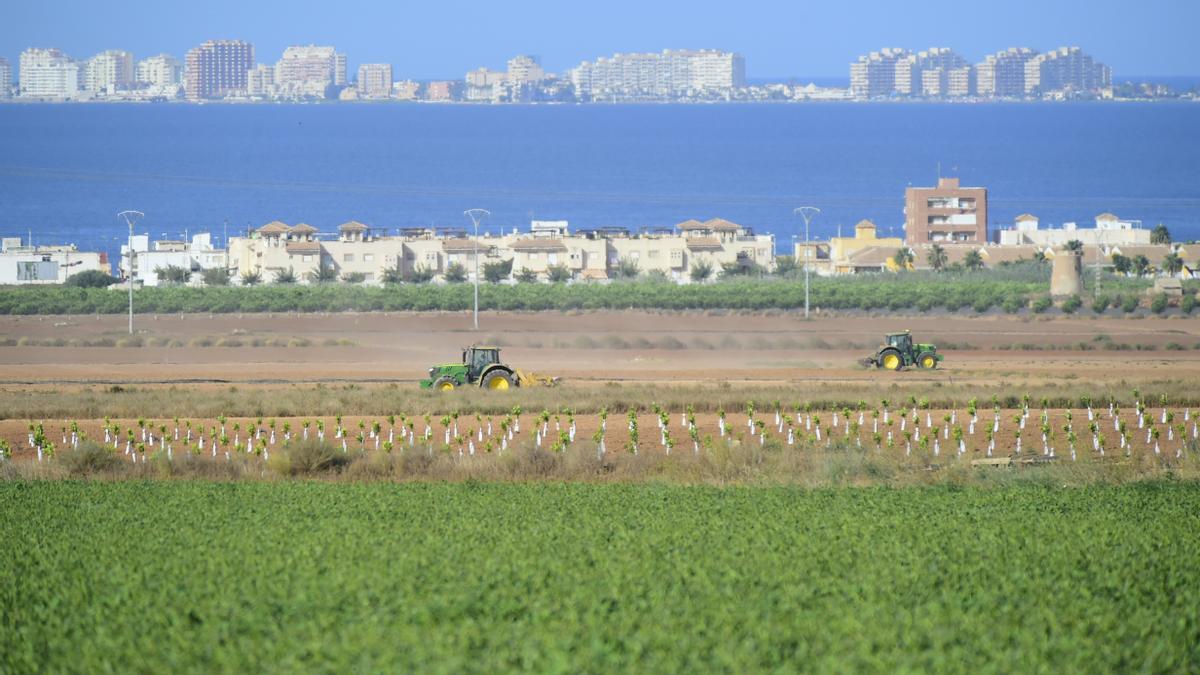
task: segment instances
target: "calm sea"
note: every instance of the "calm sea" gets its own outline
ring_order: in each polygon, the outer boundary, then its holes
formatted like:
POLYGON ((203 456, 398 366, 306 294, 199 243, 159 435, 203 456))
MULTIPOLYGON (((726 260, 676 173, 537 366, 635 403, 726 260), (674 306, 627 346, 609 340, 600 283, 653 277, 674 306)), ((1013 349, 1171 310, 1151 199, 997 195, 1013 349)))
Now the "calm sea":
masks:
POLYGON ((812 228, 815 237, 826 238, 868 217, 885 232, 901 233, 904 187, 934 184, 939 172, 990 189, 992 227, 1006 226, 1021 212, 1037 214, 1043 223, 1090 222, 1101 211, 1170 227, 1177 237, 1200 238, 1200 105, 1184 104, 883 104, 485 107, 412 105, 0 105, 0 234, 114 251, 127 231, 114 214, 132 208, 148 214, 140 230, 160 239, 203 231, 233 235, 275 219, 330 231, 351 218, 382 228, 422 226, 466 227, 463 209, 481 207, 491 210, 490 229, 527 227, 530 219, 566 219, 573 228, 604 226, 668 226, 686 219, 719 216, 779 235, 781 246, 800 230, 792 208, 809 204, 823 209, 812 228))

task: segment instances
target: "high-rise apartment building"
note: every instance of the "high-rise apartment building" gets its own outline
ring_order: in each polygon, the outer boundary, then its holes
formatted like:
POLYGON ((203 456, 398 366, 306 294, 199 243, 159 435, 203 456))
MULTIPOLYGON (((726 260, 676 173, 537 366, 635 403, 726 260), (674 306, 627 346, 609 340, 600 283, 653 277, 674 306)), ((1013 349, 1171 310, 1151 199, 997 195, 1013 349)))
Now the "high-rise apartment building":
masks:
POLYGON ((617 54, 610 58, 601 57, 594 62, 584 62, 570 72, 570 79, 575 88, 576 96, 581 99, 620 97, 664 98, 712 94, 727 95, 745 86, 745 63, 741 54, 714 50, 665 50, 660 53, 634 54, 617 54))
POLYGON ((58 49, 44 49, 30 48, 21 53, 19 64, 19 92, 22 97, 39 98, 68 98, 76 96, 79 90, 79 66, 75 61, 58 49))
POLYGON ((360 96, 371 99, 385 99, 390 97, 392 93, 392 66, 388 64, 361 64, 358 69, 357 86, 360 96))
POLYGON ((1004 98, 1011 97, 1022 97, 1026 95, 1025 76, 1027 63, 1039 54, 1036 50, 1021 48, 1012 48, 987 56, 983 62, 976 65, 976 91, 979 96, 1004 98))
POLYGON ((895 92, 901 95, 924 96, 945 96, 947 91, 946 81, 948 71, 964 67, 968 64, 964 58, 948 48, 935 47, 912 54, 908 54, 898 59, 895 64, 895 92), (924 76, 925 71, 943 71, 927 81, 933 82, 933 88, 937 91, 928 91, 923 87, 926 80, 924 76))
POLYGON ((937 187, 910 187, 906 189, 905 200, 905 242, 911 245, 935 242, 976 242, 982 244, 987 242, 987 189, 979 187, 960 188, 959 178, 939 178, 937 187))
POLYGON ((860 57, 850 65, 850 75, 851 93, 856 98, 870 98, 890 95, 896 91, 896 83, 897 63, 911 54, 907 50, 894 48, 886 48, 860 57))
POLYGON ((546 74, 536 56, 518 55, 508 61, 506 80, 515 87, 527 84, 536 84, 546 79, 546 74))
POLYGON ((246 92, 248 96, 257 97, 272 97, 276 94, 275 79, 275 67, 262 64, 259 64, 247 72, 247 77, 246 92))
POLYGON ((11 66, 6 58, 0 57, 0 99, 6 99, 11 97, 12 91, 12 73, 11 66))
POLYGON ((1091 92, 1106 88, 1111 86, 1111 71, 1109 67, 1097 61, 1077 47, 1063 47, 1038 55, 1025 63, 1024 84, 1024 94, 1041 94, 1064 91, 1091 92))
POLYGON ((151 87, 166 87, 178 85, 181 81, 182 69, 178 60, 168 54, 159 54, 137 62, 135 72, 135 79, 138 84, 151 87))
POLYGON ((945 97, 966 97, 976 93, 976 75, 974 69, 968 65, 957 68, 953 68, 945 71, 945 97))
POLYGON ((346 56, 337 52, 333 46, 321 46, 310 45, 288 47, 276 65, 275 81, 281 95, 290 96, 324 98, 327 90, 331 86, 344 86, 346 82, 346 56))
POLYGON ((436 102, 447 102, 453 100, 454 88, 454 83, 449 81, 430 81, 425 88, 425 100, 436 102))
POLYGON ((203 99, 222 98, 228 95, 245 93, 248 71, 254 67, 255 61, 254 46, 250 43, 238 40, 218 40, 206 42, 189 51, 186 58, 185 87, 186 98, 194 100, 203 99))
POLYGON ((112 94, 118 91, 128 90, 134 81, 134 59, 130 52, 119 50, 107 50, 92 57, 82 64, 81 70, 82 78, 80 84, 80 90, 102 94, 112 94))

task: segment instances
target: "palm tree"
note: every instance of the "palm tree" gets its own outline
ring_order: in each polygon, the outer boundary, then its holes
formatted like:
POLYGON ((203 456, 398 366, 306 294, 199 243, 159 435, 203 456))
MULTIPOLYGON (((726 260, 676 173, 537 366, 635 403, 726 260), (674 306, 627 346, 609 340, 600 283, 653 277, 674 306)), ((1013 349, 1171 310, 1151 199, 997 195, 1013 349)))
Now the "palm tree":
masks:
POLYGON ((1083 244, 1080 240, 1074 239, 1067 242, 1064 246, 1064 250, 1071 253, 1081 254, 1083 251, 1083 244))
POLYGON ((317 269, 308 273, 308 278, 310 282, 317 283, 328 283, 337 281, 338 277, 337 269, 333 265, 329 265, 322 263, 317 269))
POLYGON ((691 281, 698 283, 705 281, 713 274, 713 265, 708 260, 698 260, 691 268, 689 274, 691 281))
POLYGON ((1165 256, 1162 262, 1161 269, 1167 274, 1173 276, 1177 275, 1182 271, 1184 263, 1182 258, 1175 251, 1165 256))
POLYGON ((393 266, 384 268, 382 272, 382 283, 391 285, 403 283, 404 279, 402 258, 397 255, 396 262, 393 266))
POLYGON ((461 283, 467 281, 467 273, 465 267, 460 263, 455 262, 448 265, 443 275, 444 280, 448 283, 461 283))
POLYGON ((274 283, 279 284, 294 284, 297 280, 296 276, 292 267, 290 267, 285 270, 278 271, 274 279, 274 283))
POLYGON ((241 284, 245 286, 251 286, 258 285, 262 280, 261 272, 254 270, 241 274, 241 284))
POLYGON ((1171 243, 1171 236, 1168 228, 1164 224, 1160 223, 1152 230, 1150 240, 1152 244, 1167 244, 1171 243))
POLYGON ((938 244, 933 244, 927 254, 927 262, 933 270, 939 272, 945 269, 948 261, 948 256, 945 249, 938 244))
POLYGON ((893 261, 900 270, 907 270, 914 261, 914 256, 912 251, 906 247, 902 247, 893 255, 893 261))
POLYGON ((1147 257, 1143 255, 1137 255, 1132 260, 1133 270, 1138 277, 1144 276, 1149 271, 1151 267, 1150 263, 1147 257))
POLYGON ((982 269, 984 266, 984 262, 982 256, 978 250, 971 250, 964 256, 963 264, 967 269, 972 271, 982 269))

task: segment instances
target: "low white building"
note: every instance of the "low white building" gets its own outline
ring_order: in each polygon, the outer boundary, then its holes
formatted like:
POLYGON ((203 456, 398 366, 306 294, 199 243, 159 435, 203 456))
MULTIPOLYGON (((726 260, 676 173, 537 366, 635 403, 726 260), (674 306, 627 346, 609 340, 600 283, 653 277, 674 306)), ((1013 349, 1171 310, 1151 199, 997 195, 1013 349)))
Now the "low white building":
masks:
POLYGON ((1111 213, 1104 213, 1096 216, 1094 228, 1081 228, 1074 222, 1063 223, 1061 227, 1041 229, 1038 217, 1028 214, 1016 216, 1014 228, 999 231, 999 244, 1003 246, 1034 245, 1045 248, 1065 245, 1068 241, 1077 240, 1086 245, 1150 245, 1151 231, 1142 228, 1140 220, 1124 220, 1111 213))
POLYGON ((19 237, 0 239, 0 285, 27 284, 60 284, 65 282, 69 276, 83 271, 96 270, 109 274, 110 270, 106 254, 101 252, 86 252, 77 250, 74 245, 56 246, 25 246, 19 237))
MULTIPOLYGON (((185 268, 192 273, 192 280, 205 270, 226 267, 227 261, 226 249, 213 248, 210 232, 192 235, 190 242, 162 240, 151 243, 147 235, 136 235, 132 238, 133 250, 133 278, 146 286, 156 286, 166 283, 161 274, 169 267, 185 268)), ((121 259, 118 265, 120 279, 128 278, 129 245, 124 243, 121 247, 121 259)))

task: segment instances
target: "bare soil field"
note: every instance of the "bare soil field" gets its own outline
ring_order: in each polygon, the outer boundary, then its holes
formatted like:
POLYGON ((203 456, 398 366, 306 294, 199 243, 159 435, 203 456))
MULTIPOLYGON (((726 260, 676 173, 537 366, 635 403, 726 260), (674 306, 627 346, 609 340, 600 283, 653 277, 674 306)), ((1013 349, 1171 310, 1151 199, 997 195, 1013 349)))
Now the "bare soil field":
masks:
POLYGON ((635 381, 668 383, 766 381, 780 383, 812 380, 886 382, 882 374, 860 368, 856 361, 874 350, 884 332, 909 328, 918 340, 938 343, 947 356, 942 371, 887 374, 891 380, 986 381, 1015 377, 1031 381, 1069 377, 1121 379, 1189 378, 1200 375, 1200 319, 1057 318, 992 316, 818 318, 807 322, 794 313, 632 312, 484 313, 479 332, 472 331, 470 314, 430 313, 185 315, 135 316, 136 336, 131 340, 121 316, 0 317, 0 337, 13 345, 0 347, 0 384, 165 383, 208 381, 253 384, 332 382, 412 382, 423 377, 430 365, 457 360, 459 348, 478 341, 502 345, 505 360, 520 368, 556 375, 569 382, 635 381), (71 346, 104 342, 114 346, 71 346))
MULTIPOLYGON (((91 439, 103 439, 106 416, 126 434, 143 417, 151 430, 165 426, 176 451, 194 453, 202 431, 211 443, 217 416, 228 415, 224 454, 239 436, 243 453, 248 430, 276 422, 277 443, 282 443, 285 423, 297 439, 306 420, 314 437, 320 419, 331 438, 340 413, 352 448, 376 450, 370 430, 378 422, 397 446, 468 455, 501 453, 500 422, 515 404, 523 407, 524 434, 513 442, 530 447, 535 416, 544 410, 553 415, 542 447, 549 448, 574 417, 577 442, 593 446, 601 408, 609 409, 605 446, 615 454, 631 450, 625 409, 638 408, 642 452, 666 452, 652 407, 656 402, 669 411, 674 452, 692 452, 693 442, 681 416, 688 405, 696 406, 697 438, 721 440, 717 410, 726 410, 730 438, 747 447, 767 442, 786 447, 789 426, 774 419, 773 400, 793 422, 793 443, 813 448, 833 438, 904 460, 958 457, 959 447, 947 429, 965 432, 962 459, 1012 455, 1016 450, 1015 399, 1029 394, 1033 409, 1022 438, 1027 457, 1054 447, 1060 457, 1068 452, 1066 407, 1050 405, 1048 443, 1042 443, 1037 401, 1043 397, 1071 401, 1083 395, 1111 396, 1123 402, 1131 452, 1171 461, 1194 435, 1195 382, 1200 382, 1200 319, 1164 319, 968 317, 822 317, 807 321, 794 313, 632 312, 484 313, 479 333, 470 329, 470 314, 429 313, 135 316, 136 335, 130 340, 124 316, 0 317, 0 434, 20 457, 32 457, 28 425, 41 422, 49 439, 60 445, 73 423, 91 439), (564 378, 559 388, 508 392, 421 392, 415 385, 432 364, 457 360, 460 347, 476 342, 502 345, 505 360, 517 367, 564 378), (937 371, 884 372, 861 367, 856 361, 874 350, 885 331, 911 329, 916 339, 940 344, 947 360, 937 371), (1169 396, 1178 430, 1159 422, 1159 438, 1148 438, 1131 409, 1134 388, 1146 402, 1169 396), (847 429, 844 415, 834 432, 831 410, 798 411, 798 404, 867 400, 864 423, 847 429), (923 434, 941 426, 939 442, 905 437, 897 414, 920 396, 932 399, 932 410, 919 412, 923 434), (986 441, 985 422, 993 420, 992 396, 1008 397, 993 444, 986 441), (447 450, 439 417, 458 410, 460 437, 447 450), (386 420, 389 413, 412 421, 418 438, 405 442, 386 420), (767 438, 749 432, 745 401, 756 400, 767 438), (891 398, 890 424, 877 426, 872 411, 891 398), (970 398, 979 398, 980 421, 972 431, 965 408, 970 398), (813 418, 822 420, 824 439, 815 439, 813 418), (421 438, 429 414, 432 440, 421 438)), ((1082 407, 1072 403, 1077 453, 1082 458, 1099 458, 1082 407)), ((1098 433, 1113 458, 1128 456, 1120 447, 1121 435, 1106 414, 1098 433)))

